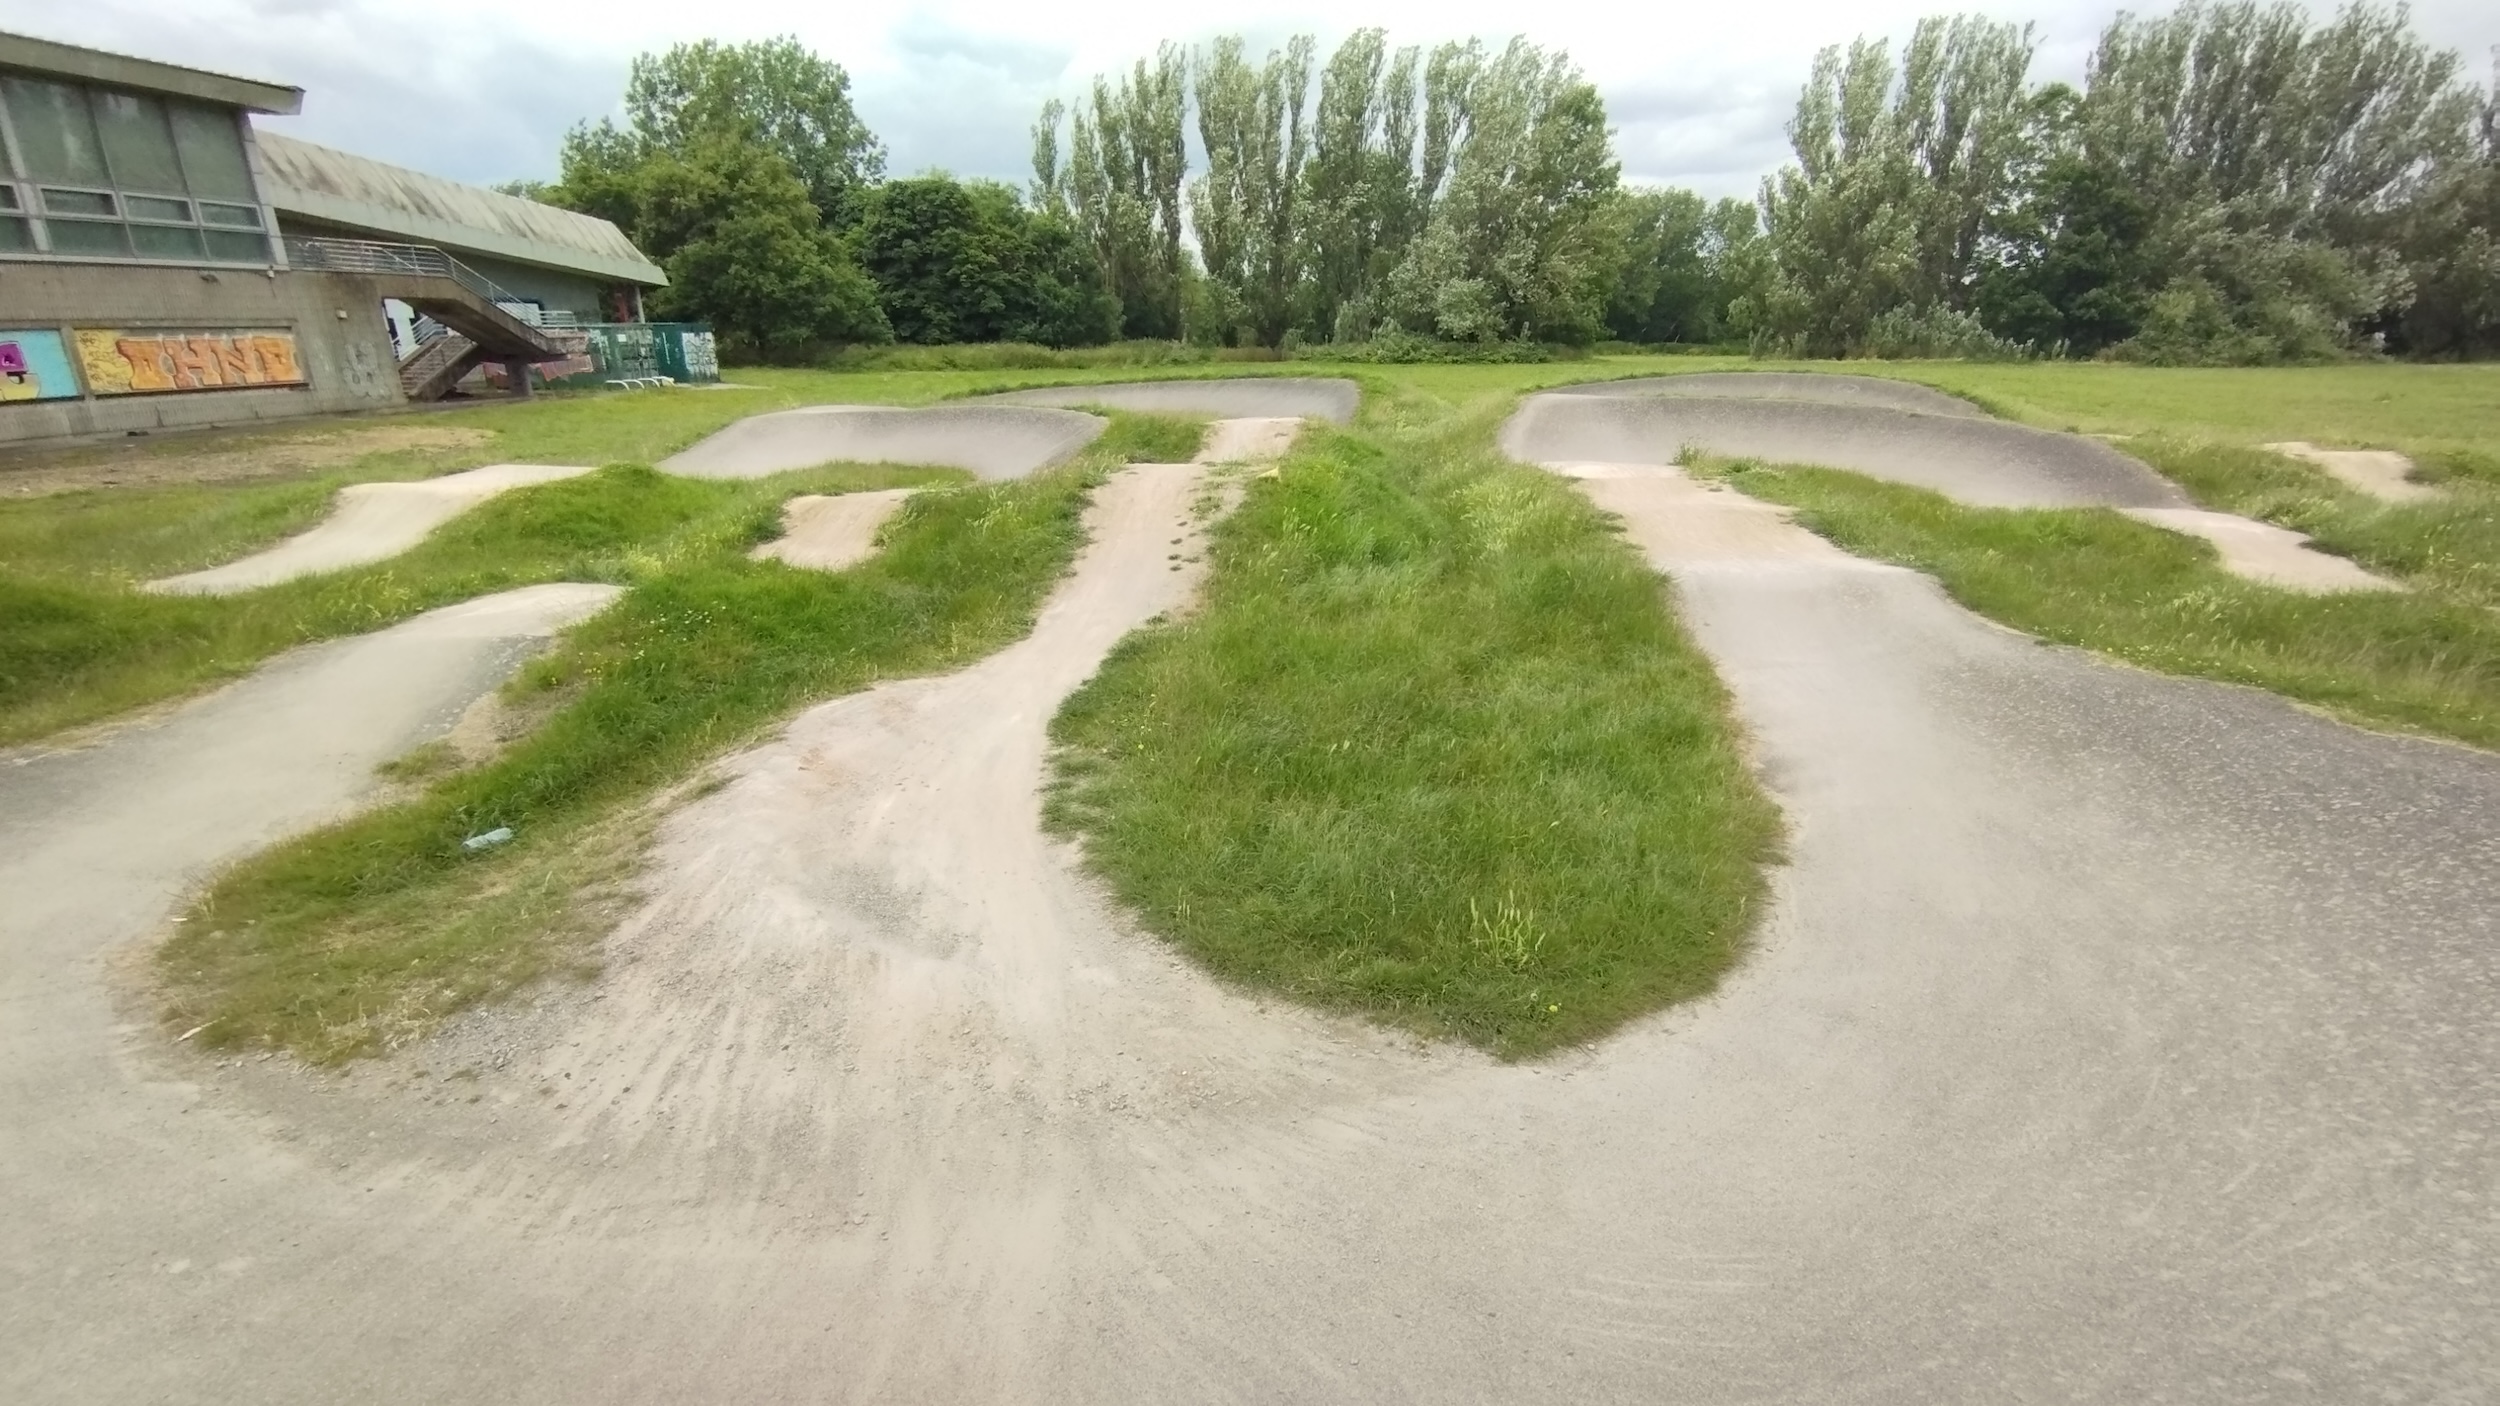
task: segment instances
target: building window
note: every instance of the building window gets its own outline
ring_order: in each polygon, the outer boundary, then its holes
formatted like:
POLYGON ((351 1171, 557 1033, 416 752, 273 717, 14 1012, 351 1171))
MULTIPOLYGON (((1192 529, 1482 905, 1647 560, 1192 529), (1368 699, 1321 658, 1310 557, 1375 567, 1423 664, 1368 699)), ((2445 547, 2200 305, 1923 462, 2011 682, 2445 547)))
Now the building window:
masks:
POLYGON ((19 166, 0 187, 0 252, 187 262, 267 263, 271 252, 252 183, 238 116, 229 110, 149 95, 13 75, 0 78, 0 100, 14 137, 19 166))

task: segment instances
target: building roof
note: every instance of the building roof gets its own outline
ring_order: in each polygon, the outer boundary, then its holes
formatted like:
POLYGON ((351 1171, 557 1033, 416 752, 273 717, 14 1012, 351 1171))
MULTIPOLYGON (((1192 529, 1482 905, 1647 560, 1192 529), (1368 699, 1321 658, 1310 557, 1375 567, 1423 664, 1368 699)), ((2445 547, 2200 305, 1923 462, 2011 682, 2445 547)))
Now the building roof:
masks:
POLYGON ((422 243, 648 286, 666 285, 668 277, 608 221, 365 158, 260 129, 254 134, 260 157, 262 197, 278 212, 422 243))
POLYGON ((133 90, 177 96, 258 113, 289 115, 301 112, 303 89, 112 53, 106 51, 0 31, 0 68, 32 72, 133 90))

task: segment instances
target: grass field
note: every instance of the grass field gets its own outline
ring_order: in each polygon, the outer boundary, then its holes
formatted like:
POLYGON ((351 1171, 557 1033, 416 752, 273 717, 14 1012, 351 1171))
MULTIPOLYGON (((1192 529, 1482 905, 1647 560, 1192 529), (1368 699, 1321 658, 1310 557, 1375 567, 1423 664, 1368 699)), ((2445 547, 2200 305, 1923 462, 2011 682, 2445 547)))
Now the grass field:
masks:
MULTIPOLYGON (((1019 635, 1068 559, 1089 476, 1122 459, 1184 457, 1195 427, 1126 416, 1081 464, 1015 485, 959 486, 917 500, 871 563, 833 578, 744 561, 788 494, 960 481, 947 471, 847 466, 746 483, 684 482, 640 468, 742 414, 825 400, 914 404, 1020 385, 1239 374, 1352 375, 1367 391, 1357 426, 1317 432, 1216 531, 1203 606, 1132 638, 1062 715, 1051 816, 1151 929, 1233 979, 1520 1057, 1586 1038, 1709 985, 1740 949, 1777 823, 1738 761, 1719 688, 1674 621, 1665 590, 1568 486, 1498 459, 1491 436, 1520 392, 1566 381, 1763 366, 1684 356, 1501 366, 1233 366, 738 372, 744 392, 549 397, 422 416, 474 442, 386 452, 243 483, 171 483, 11 499, 0 465, 0 744, 37 738, 232 678, 292 644, 380 627, 434 605, 540 580, 616 581, 629 595, 514 683, 547 721, 498 758, 465 772, 428 753, 403 768, 414 798, 272 851, 225 875, 163 958, 170 1019, 216 1043, 267 1043, 334 1060, 402 1040, 445 1012, 587 960, 659 794, 800 705, 893 674, 953 668, 1019 635), (234 558, 309 525, 341 484, 517 461, 612 463, 598 474, 499 498, 391 562, 235 598, 149 598, 133 583, 234 558), (459 858, 458 838, 506 823, 521 839, 481 859, 459 858)), ((1830 470, 1736 466, 1730 477, 1855 550, 1931 570, 1965 603, 2013 626, 2163 670, 2266 686, 2363 722, 2500 746, 2500 368, 2364 366, 2246 371, 1915 363, 1808 368, 1911 377, 2037 426, 2113 435, 2207 504, 2287 524, 2411 587, 2404 595, 2302 598, 2223 575, 2201 545, 2104 512, 1989 512, 1830 470), (2390 508, 2257 445, 2283 439, 2406 450, 2446 496, 2390 508)))

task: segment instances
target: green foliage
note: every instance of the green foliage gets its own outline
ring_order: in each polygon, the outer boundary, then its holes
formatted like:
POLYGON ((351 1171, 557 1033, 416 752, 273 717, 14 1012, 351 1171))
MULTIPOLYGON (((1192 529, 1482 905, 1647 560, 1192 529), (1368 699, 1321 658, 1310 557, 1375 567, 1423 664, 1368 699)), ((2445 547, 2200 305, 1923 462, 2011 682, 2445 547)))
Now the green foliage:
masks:
POLYGON ((1506 393, 1461 408, 1410 393, 1397 399, 1394 430, 1306 431, 1304 445, 1213 534, 1213 574, 1200 609, 1127 640, 1054 721, 1056 779, 1047 820, 1084 838, 1086 860, 1154 930, 1231 979, 1521 1057, 1596 1037, 1643 1013, 1708 990, 1739 952, 1762 892, 1758 868, 1776 845, 1776 818, 1739 759, 1721 688, 1671 616, 1659 582, 1565 481, 1503 461, 1490 444, 1506 393))
POLYGON ((2154 207, 2141 191, 2111 167, 2088 160, 2076 149, 2072 91, 2056 84, 2037 103, 2033 141, 2047 152, 2019 202, 1996 222, 1999 253, 1996 263, 1981 274, 1976 310, 1992 331, 2014 342, 2046 351, 2091 356, 2133 337, 2143 325, 2156 285, 2158 266, 2151 243, 2157 221, 2154 207))
POLYGON ((2114 354, 2160 364, 2277 363, 2342 355, 2371 326, 2395 333, 2400 343, 2451 354, 2487 343, 2500 306, 2500 264, 2492 259, 2491 139, 2469 139, 2478 96, 2457 81, 2457 59, 2415 36, 2403 11, 2359 2, 2315 26, 2297 5, 2188 4, 2163 17, 2118 16, 2103 34, 2082 94, 2057 84, 2026 92, 2029 34, 1971 17, 1922 20, 1896 72, 1882 40, 1824 51, 1791 127, 1798 162, 1765 185, 1764 206, 1779 274, 1763 304, 1760 347, 1797 355, 1873 354, 1876 319, 1926 318, 1933 307, 1978 315, 1993 335, 2042 353, 2114 354))
POLYGON ((1605 318, 1607 331, 1622 341, 1643 344, 1712 343, 1746 335, 1767 268, 1757 209, 1751 202, 1728 198, 1711 204, 1689 190, 1669 189, 1626 192, 1615 215, 1619 226, 1612 238, 1621 255, 1611 280, 1605 318))
POLYGON ((665 150, 652 157, 641 170, 640 228, 664 257, 671 284, 653 295, 653 307, 661 317, 709 321, 723 340, 725 354, 774 360, 801 354, 823 343, 882 342, 892 336, 875 289, 839 239, 821 227, 806 188, 775 152, 738 140, 706 140, 682 156, 665 150))
POLYGON ((1205 283, 1204 335, 1217 342, 1280 346, 1294 320, 1307 250, 1298 227, 1298 202, 1309 143, 1303 117, 1314 43, 1305 35, 1293 37, 1253 71, 1238 37, 1219 38, 1192 61, 1198 123, 1208 168, 1188 189, 1188 199, 1205 283))
POLYGON ((1313 341, 1360 342, 1379 322, 1373 306, 1379 288, 1420 225, 1415 157, 1420 50, 1411 46, 1390 54, 1379 29, 1361 29, 1341 45, 1322 71, 1309 160, 1302 170, 1298 234, 1303 250, 1302 324, 1313 341))
POLYGON ((1004 186, 934 175, 883 184, 869 195, 853 238, 861 264, 876 283, 880 302, 897 340, 925 344, 1008 341, 1063 347, 1100 344, 1112 338, 1117 311, 1071 227, 1060 217, 1028 211, 1004 186))
POLYGON ((663 53, 639 55, 633 62, 624 99, 634 139, 647 149, 686 155, 699 146, 729 138, 752 142, 780 155, 799 178, 824 221, 838 228, 850 223, 858 197, 883 174, 883 147, 853 111, 846 70, 786 36, 751 43, 725 44, 710 39, 677 44, 663 53))
POLYGON ((1063 161, 1059 129, 1069 110, 1055 99, 1047 103, 1033 130, 1034 200, 1045 212, 1070 218, 1094 256, 1104 286, 1119 303, 1121 336, 1136 339, 1178 339, 1182 332, 1183 287, 1188 265, 1182 251, 1183 176, 1187 165, 1184 120, 1187 103, 1186 61, 1179 46, 1166 42, 1150 65, 1142 59, 1115 85, 1097 77, 1092 87, 1090 106, 1073 114, 1063 161))
POLYGON ((1896 309, 1968 311, 1974 298, 1988 218, 2014 187, 2028 107, 2025 80, 2033 47, 2029 29, 1963 16, 1921 20, 1897 67, 1884 40, 1865 40, 1821 52, 1789 132, 1798 161, 1764 183, 1762 205, 1778 274, 1763 298, 1761 334, 1791 355, 1830 356, 1861 353, 1877 318, 1896 309))
POLYGON ((2421 197, 2406 207, 2396 240, 2415 296, 2393 321, 2392 331, 2402 348, 2419 354, 2444 357, 2487 356, 2500 352, 2500 55, 2495 55, 2493 76, 2475 119, 2471 154, 2446 165, 2427 184, 2421 197))
POLYGON ((1601 98, 1566 57, 1515 39, 1498 57, 1482 62, 1471 48, 1446 68, 1466 75, 1449 100, 1464 108, 1463 132, 1455 140, 1446 187, 1424 184, 1429 206, 1428 220, 1383 289, 1384 311, 1408 332, 1455 341, 1545 340, 1586 346, 1601 330, 1608 272, 1613 261, 1608 217, 1619 184, 1601 98))

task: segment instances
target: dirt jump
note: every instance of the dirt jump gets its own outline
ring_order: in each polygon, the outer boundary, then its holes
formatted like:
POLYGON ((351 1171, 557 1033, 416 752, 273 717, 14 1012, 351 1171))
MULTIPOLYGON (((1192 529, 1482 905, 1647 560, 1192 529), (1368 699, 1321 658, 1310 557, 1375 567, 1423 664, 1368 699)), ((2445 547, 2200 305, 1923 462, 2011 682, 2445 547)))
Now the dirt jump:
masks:
POLYGON ((2395 588, 2347 559, 2316 551, 2301 534, 2255 520, 2199 509, 2175 486, 2106 442, 1987 419, 1974 406, 1927 388, 1881 378, 1782 373, 1724 373, 1589 384, 1531 396, 1504 432, 1504 446, 1515 457, 1545 463, 1673 464, 1689 449, 1768 462, 1824 465, 1923 488, 1974 506, 2011 508, 2108 507, 2211 544, 2226 570, 2272 585, 2307 592, 2395 588))
POLYGON ((815 406, 754 416, 735 423, 658 464, 662 471, 700 477, 756 477, 835 462, 883 462, 956 467, 986 479, 1017 478, 1074 454, 1103 430, 1103 419, 1066 410, 996 405, 955 404, 916 409, 845 405, 815 406))
POLYGON ((382 560, 412 548, 443 523, 506 491, 590 473, 589 467, 508 464, 488 466, 427 480, 354 484, 341 490, 331 514, 315 527, 266 550, 218 567, 148 583, 145 590, 175 594, 230 594, 382 560))
POLYGON ((1350 423, 1359 406, 1360 391, 1355 382, 1339 378, 1271 377, 1122 383, 1040 388, 983 397, 984 402, 1064 407, 1096 406, 1129 411, 1214 415, 1230 418, 1317 419, 1339 424, 1350 423))
MULTIPOLYGON (((488 686, 511 641, 474 641, 396 688, 361 682, 355 650, 413 662, 389 633, 308 653, 154 726, 0 769, 0 1035, 1 1217, 0 1390, 18 1401, 1827 1401, 2483 1401, 2500 1387, 2500 1223, 2490 1215, 2491 1129, 2500 1125, 2500 758, 2342 727, 2258 692, 2152 675, 2019 637, 1956 608, 1927 577, 1850 558, 1762 505, 1659 466, 1677 441, 1577 472, 1660 569, 1733 694, 1791 834, 1757 944, 1718 994, 1546 1063, 1504 1066, 1220 987, 1118 916, 1037 821, 1049 717, 1124 633, 1191 598, 1207 465, 1132 465, 1096 491, 1086 546, 1026 640, 957 675, 894 682, 819 706, 720 769, 727 783, 672 815, 600 981, 470 1017, 425 1049, 335 1080, 187 1054, 107 996, 106 963, 146 940, 202 869, 355 802, 378 761, 488 686)), ((1525 414, 1512 446, 1543 461, 1566 455, 1525 414)))

